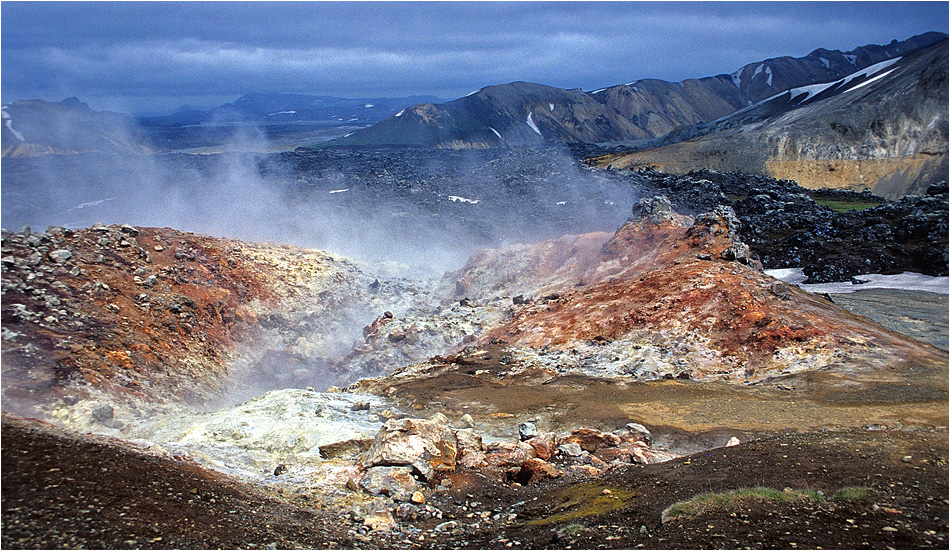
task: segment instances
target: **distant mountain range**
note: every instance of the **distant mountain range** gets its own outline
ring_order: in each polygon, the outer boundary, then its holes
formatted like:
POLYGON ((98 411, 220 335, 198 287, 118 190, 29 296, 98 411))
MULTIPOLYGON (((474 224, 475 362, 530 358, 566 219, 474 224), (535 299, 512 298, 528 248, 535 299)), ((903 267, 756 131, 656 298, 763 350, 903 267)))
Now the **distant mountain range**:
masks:
MULTIPOLYGON (((193 144, 226 141, 230 134, 226 131, 216 131, 203 127, 236 124, 286 127, 299 123, 312 123, 326 127, 365 127, 418 102, 437 101, 433 96, 413 96, 401 98, 345 98, 275 93, 245 95, 233 102, 205 111, 184 107, 169 115, 133 119, 128 115, 104 111, 99 113, 74 97, 58 103, 31 99, 2 106, 2 157, 31 157, 54 154, 102 153, 128 154, 148 154, 193 144)), ((299 134, 306 131, 305 127, 294 131, 299 134)))
POLYGON ((553 142, 576 143, 634 142, 661 137, 680 127, 718 119, 775 94, 793 88, 836 80, 872 65, 946 38, 945 34, 934 32, 916 36, 902 42, 894 41, 886 46, 868 45, 846 52, 819 49, 802 58, 781 57, 748 64, 733 73, 676 82, 647 79, 593 91, 569 90, 522 82, 487 87, 470 95, 442 104, 424 103, 399 112, 375 125, 324 145, 410 145, 444 148, 527 146, 553 142))
POLYGON ((663 146, 607 156, 591 160, 594 166, 618 168, 649 168, 680 174, 704 168, 723 171, 759 174, 796 181, 804 187, 869 189, 877 195, 894 199, 907 195, 922 195, 932 183, 948 179, 948 41, 944 39, 926 48, 874 64, 837 81, 793 88, 716 120, 679 129, 663 138, 663 146))
POLYGON ((138 119, 141 124, 169 126, 209 123, 248 122, 266 123, 300 121, 319 121, 357 124, 374 123, 392 115, 410 105, 427 102, 438 101, 434 96, 413 96, 398 98, 347 98, 294 94, 270 93, 249 93, 233 102, 205 111, 184 107, 169 115, 154 117, 142 117, 138 119))
POLYGON ((319 146, 412 146, 462 149, 587 143, 639 149, 633 156, 602 159, 604 167, 652 167, 673 172, 704 168, 740 171, 793 179, 806 186, 868 188, 889 198, 924 191, 929 183, 947 178, 947 34, 932 32, 884 45, 866 45, 847 52, 818 49, 802 58, 780 57, 751 63, 730 74, 673 82, 645 79, 589 92, 521 82, 486 87, 459 99, 442 103, 428 96, 353 99, 292 94, 248 94, 231 103, 206 111, 184 108, 168 116, 132 119, 125 115, 93 111, 74 98, 56 104, 34 100, 3 105, 3 157, 92 152, 136 153, 175 150, 174 144, 203 145, 209 140, 225 140, 231 124, 257 125, 275 132, 295 132, 295 138, 317 142, 318 131, 353 132, 319 146))

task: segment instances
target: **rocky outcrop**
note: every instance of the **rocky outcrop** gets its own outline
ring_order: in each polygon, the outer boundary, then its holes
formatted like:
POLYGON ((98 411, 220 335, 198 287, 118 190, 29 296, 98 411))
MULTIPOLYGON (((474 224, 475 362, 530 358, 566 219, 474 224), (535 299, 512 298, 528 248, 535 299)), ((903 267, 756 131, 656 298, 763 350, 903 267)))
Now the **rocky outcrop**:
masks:
POLYGON ((334 371, 326 358, 344 354, 353 341, 345 328, 357 328, 372 312, 395 306, 406 309, 421 296, 390 280, 371 288, 373 280, 347 260, 324 252, 271 245, 258 245, 156 228, 99 225, 78 230, 55 227, 44 233, 4 231, 2 239, 3 343, 4 402, 9 404, 34 402, 61 395, 72 385, 105 391, 122 399, 148 402, 207 402, 236 387, 249 386, 257 390, 285 386, 345 384, 359 377, 356 373, 334 371))

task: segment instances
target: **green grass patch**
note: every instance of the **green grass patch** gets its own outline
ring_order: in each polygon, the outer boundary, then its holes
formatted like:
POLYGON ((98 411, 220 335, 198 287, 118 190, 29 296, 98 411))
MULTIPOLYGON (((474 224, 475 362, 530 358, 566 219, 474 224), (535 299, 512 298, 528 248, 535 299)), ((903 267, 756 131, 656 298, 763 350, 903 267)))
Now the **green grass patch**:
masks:
POLYGON ((838 212, 859 211, 880 206, 881 203, 861 200, 849 200, 831 199, 816 197, 813 199, 817 204, 825 206, 833 210, 838 212))
POLYGON ((738 202, 747 199, 748 197, 747 195, 725 194, 724 194, 727 199, 733 202, 738 202))
POLYGON ((667 522, 671 520, 696 516, 710 510, 726 508, 736 508, 741 504, 766 501, 775 502, 784 502, 810 500, 815 501, 824 501, 824 496, 816 491, 810 490, 794 490, 790 489, 780 490, 764 487, 756 487, 752 488, 744 488, 722 493, 706 493, 698 495, 689 500, 676 503, 664 510, 662 514, 662 522, 667 522))

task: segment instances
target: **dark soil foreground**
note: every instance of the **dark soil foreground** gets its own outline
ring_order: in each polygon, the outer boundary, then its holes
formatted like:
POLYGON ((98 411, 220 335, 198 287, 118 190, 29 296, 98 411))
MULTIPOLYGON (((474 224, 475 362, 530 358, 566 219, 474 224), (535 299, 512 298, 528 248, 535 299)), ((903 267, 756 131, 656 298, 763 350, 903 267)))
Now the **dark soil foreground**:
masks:
POLYGON ((423 519, 413 523, 417 529, 391 533, 367 532, 346 516, 314 508, 310 502, 274 495, 175 458, 144 454, 121 442, 65 432, 45 424, 3 415, 2 436, 2 548, 18 548, 504 548, 948 548, 948 443, 946 431, 830 431, 777 437, 706 451, 665 463, 612 469, 598 479, 578 480, 565 477, 530 486, 500 485, 466 473, 455 474, 451 489, 430 494, 428 504, 443 511, 443 519, 423 519), (823 496, 785 500, 746 498, 698 514, 662 523, 660 514, 670 505, 705 492, 722 492, 756 486, 777 489, 822 491, 823 496), (456 523, 433 531, 435 525, 452 519, 456 523), (844 488, 857 488, 846 495, 835 494, 844 488))

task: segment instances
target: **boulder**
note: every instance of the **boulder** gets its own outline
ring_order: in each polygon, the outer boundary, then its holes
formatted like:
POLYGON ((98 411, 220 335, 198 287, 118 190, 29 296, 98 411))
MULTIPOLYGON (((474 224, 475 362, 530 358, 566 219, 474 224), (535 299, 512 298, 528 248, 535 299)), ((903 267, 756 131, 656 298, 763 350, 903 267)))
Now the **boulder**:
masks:
POLYGON ((555 478, 560 476, 561 474, 555 466, 539 458, 530 458, 522 463, 521 468, 516 478, 519 483, 523 485, 533 484, 545 479, 555 478))
POLYGON ((617 432, 617 434, 623 443, 643 442, 648 446, 652 445, 652 435, 646 427, 638 423, 628 423, 624 428, 617 432))
POLYGON ((454 471, 458 452, 458 441, 451 429, 445 425, 422 419, 389 419, 377 434, 371 447, 365 454, 361 463, 364 468, 376 466, 410 466, 425 482, 431 482, 438 473, 454 471))
POLYGON ((546 434, 536 436, 528 440, 527 443, 532 446, 538 458, 547 460, 555 454, 557 441, 555 433, 544 433, 546 434))
POLYGON ((371 495, 386 496, 398 501, 409 501, 418 489, 418 483, 412 475, 412 469, 408 467, 396 466, 398 467, 374 467, 369 469, 359 482, 359 487, 371 495))
POLYGON ((616 435, 602 432, 597 430, 586 428, 581 428, 573 431, 561 441, 566 444, 576 443, 585 451, 592 452, 605 447, 617 447, 621 442, 621 438, 616 435))
POLYGON ((489 445, 486 454, 486 459, 489 466, 502 468, 519 467, 527 460, 536 457, 536 453, 533 447, 524 442, 496 442, 489 445))
POLYGON ((528 422, 524 422, 519 424, 519 437, 522 442, 526 441, 539 435, 536 427, 534 423, 528 422))

